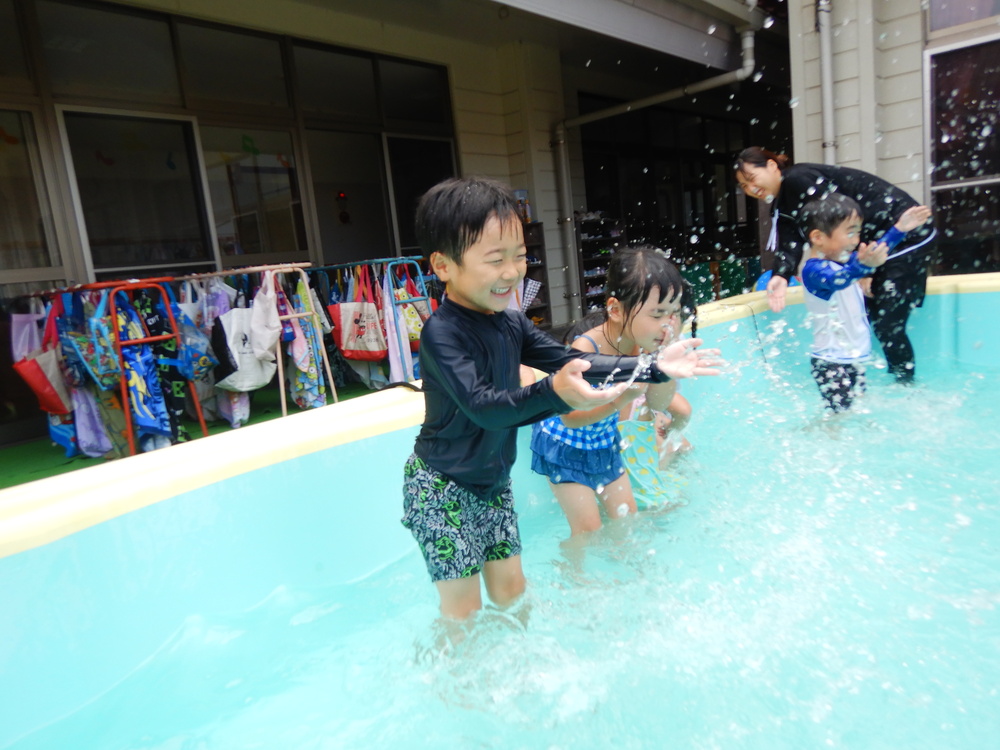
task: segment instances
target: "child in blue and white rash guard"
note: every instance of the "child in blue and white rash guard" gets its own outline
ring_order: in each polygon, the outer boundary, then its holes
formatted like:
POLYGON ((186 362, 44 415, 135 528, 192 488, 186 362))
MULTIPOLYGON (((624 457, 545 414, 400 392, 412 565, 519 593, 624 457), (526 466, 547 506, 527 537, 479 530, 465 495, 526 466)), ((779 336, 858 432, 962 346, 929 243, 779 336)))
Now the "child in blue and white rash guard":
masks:
POLYGON ((836 413, 848 409, 856 397, 865 391, 864 362, 870 358, 872 349, 870 324, 866 313, 862 280, 870 278, 877 268, 885 263, 891 250, 902 241, 906 233, 924 224, 931 216, 930 208, 915 205, 904 212, 894 226, 876 242, 859 246, 863 218, 857 201, 834 192, 823 199, 810 202, 803 207, 801 218, 802 229, 810 244, 809 255, 802 269, 805 302, 813 335, 813 344, 810 352, 812 373, 830 410, 836 413))

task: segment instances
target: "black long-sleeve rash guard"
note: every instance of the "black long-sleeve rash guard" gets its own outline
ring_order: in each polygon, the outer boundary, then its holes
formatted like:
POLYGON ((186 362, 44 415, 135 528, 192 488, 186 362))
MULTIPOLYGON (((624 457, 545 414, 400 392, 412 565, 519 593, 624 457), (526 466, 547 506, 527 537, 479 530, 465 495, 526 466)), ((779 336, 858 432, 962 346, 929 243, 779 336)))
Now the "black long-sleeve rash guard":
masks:
MULTIPOLYGON (((777 221, 777 238, 775 275, 789 279, 797 273, 803 254, 808 242, 799 224, 801 210, 809 202, 837 192, 855 199, 861 207, 863 222, 860 242, 870 243, 886 233, 906 210, 919 204, 908 193, 879 177, 857 169, 824 164, 800 163, 783 169, 781 186, 773 206, 772 221, 777 221)), ((934 231, 930 222, 907 235, 899 248, 921 243, 934 231)))
MULTIPOLYGON (((497 314, 481 314, 446 300, 422 327, 420 361, 426 412, 424 422, 415 444, 415 454, 430 466, 483 497, 490 497, 506 484, 516 455, 516 428, 573 409, 554 393, 551 377, 521 388, 519 367, 521 363, 552 373, 574 359, 587 359, 592 365, 583 375, 590 382, 601 382, 613 375, 613 380, 628 380, 637 365, 636 357, 616 357, 572 350, 533 325, 522 313, 508 310, 497 314)), ((639 381, 664 382, 670 379, 654 366, 639 381)))

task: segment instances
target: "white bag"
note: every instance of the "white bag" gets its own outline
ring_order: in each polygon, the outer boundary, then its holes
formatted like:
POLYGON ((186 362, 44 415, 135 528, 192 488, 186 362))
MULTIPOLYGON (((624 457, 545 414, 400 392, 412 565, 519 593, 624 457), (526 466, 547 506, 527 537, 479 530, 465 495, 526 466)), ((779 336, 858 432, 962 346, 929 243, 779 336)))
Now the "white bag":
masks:
POLYGON ((42 330, 47 315, 42 301, 34 296, 29 302, 30 308, 28 313, 14 313, 10 315, 12 361, 16 362, 26 357, 29 353, 41 348, 42 344, 42 330))
POLYGON ((205 291, 201 283, 197 281, 186 280, 181 283, 178 299, 178 306, 198 328, 204 327, 204 315, 203 306, 205 291))
POLYGON ((282 331, 282 326, 279 316, 275 286, 274 272, 266 272, 263 276, 262 283, 253 300, 251 322, 251 340, 254 353, 257 358, 269 362, 275 361, 275 350, 282 331))
POLYGON ((212 333, 212 345, 219 362, 215 370, 216 376, 216 387, 228 391, 246 392, 258 389, 268 384, 274 376, 277 369, 277 362, 259 359, 256 354, 253 339, 253 308, 233 308, 216 319, 212 333))

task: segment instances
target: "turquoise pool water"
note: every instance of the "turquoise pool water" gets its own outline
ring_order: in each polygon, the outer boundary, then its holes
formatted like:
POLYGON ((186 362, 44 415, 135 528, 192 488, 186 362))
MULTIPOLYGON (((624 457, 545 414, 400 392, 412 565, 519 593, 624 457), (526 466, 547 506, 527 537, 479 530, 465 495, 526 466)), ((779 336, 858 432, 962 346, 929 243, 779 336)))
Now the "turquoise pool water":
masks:
POLYGON ((726 349, 733 366, 722 382, 706 378, 684 386, 697 411, 689 435, 696 448, 680 468, 686 483, 674 508, 606 527, 580 561, 563 553, 566 524, 542 482, 520 469, 517 481, 530 592, 515 615, 486 610, 463 643, 446 646, 435 631, 436 599, 416 550, 398 525, 398 472, 344 472, 344 465, 400 463, 413 432, 372 439, 278 465, 147 508, 0 562, 0 590, 23 616, 0 618, 0 748, 348 748, 375 747, 986 748, 1000 738, 1000 398, 996 342, 974 329, 955 337, 935 325, 948 299, 931 299, 921 314, 918 347, 945 353, 922 359, 920 386, 901 389, 875 374, 862 408, 834 420, 820 419, 819 397, 800 358, 803 337, 794 320, 761 315, 705 330, 726 349), (294 481, 312 492, 281 491, 294 481), (327 489, 336 472, 336 497, 327 489))

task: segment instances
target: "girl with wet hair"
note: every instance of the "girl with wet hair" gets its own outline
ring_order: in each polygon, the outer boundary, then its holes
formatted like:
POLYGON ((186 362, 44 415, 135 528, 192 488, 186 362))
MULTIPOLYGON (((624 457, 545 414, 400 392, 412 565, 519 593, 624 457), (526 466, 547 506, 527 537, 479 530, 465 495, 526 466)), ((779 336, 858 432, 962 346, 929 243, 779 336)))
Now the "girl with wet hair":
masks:
MULTIPOLYGON (((870 243, 887 232, 907 210, 919 204, 909 194, 873 174, 847 167, 808 163, 794 164, 788 156, 774 153, 759 146, 752 146, 739 153, 733 166, 737 182, 746 194, 771 206, 771 230, 767 248, 775 253, 775 268, 766 289, 772 311, 779 312, 785 307, 785 294, 789 279, 798 274, 804 253, 809 244, 801 226, 802 210, 807 203, 838 193, 856 200, 860 206, 863 219, 861 242, 870 243)), ((882 346, 890 371, 900 383, 912 382, 915 372, 915 356, 906 328, 910 312, 923 303, 929 267, 937 253, 935 229, 930 222, 908 234, 873 276, 868 304, 873 330, 882 346)))
MULTIPOLYGON (((613 402, 590 410, 578 410, 534 424, 532 436, 532 470, 547 477, 554 494, 567 517, 573 537, 598 530, 602 525, 601 506, 611 520, 636 513, 637 501, 623 458, 619 420, 622 413, 631 414, 637 400, 643 396, 651 409, 638 409, 651 417, 652 409, 666 414, 674 403, 674 428, 682 425, 690 415, 690 405, 677 394, 675 381, 651 385, 635 384, 613 402)), ((611 257, 607 277, 605 310, 585 317, 581 331, 570 343, 577 350, 624 357, 652 353, 678 339, 683 321, 686 284, 678 270, 661 250, 648 246, 621 249, 611 257)), ((664 425, 672 418, 663 416, 664 425)))

